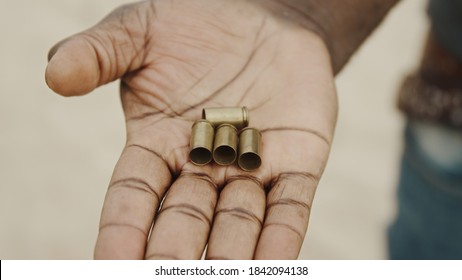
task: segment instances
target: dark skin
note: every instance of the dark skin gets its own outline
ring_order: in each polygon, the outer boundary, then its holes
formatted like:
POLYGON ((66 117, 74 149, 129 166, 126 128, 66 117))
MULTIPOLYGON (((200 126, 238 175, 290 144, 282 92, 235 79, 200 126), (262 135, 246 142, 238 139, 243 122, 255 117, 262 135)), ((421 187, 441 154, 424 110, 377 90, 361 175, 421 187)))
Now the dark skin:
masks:
POLYGON ((285 20, 258 1, 194 0, 160 0, 136 3, 119 8, 94 27, 65 40, 51 50, 46 79, 51 89, 64 96, 83 95, 108 82, 121 79, 121 99, 126 120, 127 142, 113 174, 104 203, 95 253, 96 259, 200 259, 207 244, 206 259, 297 259, 307 228, 314 193, 326 164, 333 136, 337 113, 337 100, 329 51, 321 36, 302 24, 285 20), (263 131, 262 167, 253 172, 245 172, 234 166, 224 167, 213 164, 200 167, 193 165, 188 158, 188 146, 192 123, 201 117, 202 107, 248 106, 251 125, 263 131))

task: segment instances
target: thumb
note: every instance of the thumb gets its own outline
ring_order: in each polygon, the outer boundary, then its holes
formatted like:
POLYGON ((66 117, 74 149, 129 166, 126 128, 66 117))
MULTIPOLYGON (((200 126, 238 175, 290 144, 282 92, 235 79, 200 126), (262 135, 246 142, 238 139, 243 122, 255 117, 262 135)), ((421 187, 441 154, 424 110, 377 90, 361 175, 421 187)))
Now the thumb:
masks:
POLYGON ((150 23, 149 7, 139 7, 143 4, 133 4, 119 7, 102 21, 90 29, 63 40, 51 49, 48 56, 49 61, 45 74, 46 83, 55 92, 64 96, 74 96, 86 94, 99 86, 110 82, 122 77, 125 73, 133 71, 141 67, 145 56, 146 49, 147 27, 150 23))

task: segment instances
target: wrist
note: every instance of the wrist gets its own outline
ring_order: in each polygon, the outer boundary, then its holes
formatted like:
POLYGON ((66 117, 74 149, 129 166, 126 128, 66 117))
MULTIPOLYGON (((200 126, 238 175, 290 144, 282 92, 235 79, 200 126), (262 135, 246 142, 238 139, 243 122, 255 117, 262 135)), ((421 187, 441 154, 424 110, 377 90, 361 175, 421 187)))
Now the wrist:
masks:
POLYGON ((270 10, 272 14, 281 19, 301 26, 319 35, 324 41, 330 53, 332 65, 334 73, 338 73, 348 61, 351 56, 362 43, 382 20, 388 12, 399 0, 326 0, 322 1, 310 0, 278 0, 266 1, 262 0, 257 2, 270 10))

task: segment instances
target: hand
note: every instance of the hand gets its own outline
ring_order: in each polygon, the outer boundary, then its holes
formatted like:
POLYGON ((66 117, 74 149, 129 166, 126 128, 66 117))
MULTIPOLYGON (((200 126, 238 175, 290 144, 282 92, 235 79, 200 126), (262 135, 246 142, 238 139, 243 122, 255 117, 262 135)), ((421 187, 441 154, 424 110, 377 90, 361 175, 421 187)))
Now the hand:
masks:
POLYGON ((116 10, 96 26, 61 42, 50 51, 46 80, 51 89, 65 96, 82 95, 105 83, 121 78, 121 98, 126 119, 127 143, 114 171, 104 203, 95 253, 96 259, 200 259, 207 245, 206 259, 297 259, 305 234, 315 190, 326 163, 333 135, 337 111, 337 101, 328 52, 322 40, 315 33, 273 15, 256 1, 196 0, 157 0, 127 5, 116 10), (250 125, 261 130, 263 135, 262 166, 255 172, 244 172, 235 166, 223 167, 212 164, 202 167, 194 166, 188 158, 192 121, 200 119, 202 107, 245 106, 249 107, 250 125))

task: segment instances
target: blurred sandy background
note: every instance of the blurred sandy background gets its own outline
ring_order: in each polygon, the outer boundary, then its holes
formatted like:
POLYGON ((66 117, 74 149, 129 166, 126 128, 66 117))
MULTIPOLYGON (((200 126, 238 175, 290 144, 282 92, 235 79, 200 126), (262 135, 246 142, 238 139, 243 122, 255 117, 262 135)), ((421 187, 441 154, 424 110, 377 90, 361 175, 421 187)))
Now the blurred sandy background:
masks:
MULTIPOLYGON (((86 97, 68 99, 55 95, 47 88, 43 78, 48 49, 57 41, 94 24, 115 7, 129 1, 117 0, 22 0, 10 1, 2 0, 0 4, 0 172, 0 259, 91 259, 96 237, 101 206, 112 170, 123 146, 125 133, 117 83, 102 87, 86 97)), ((339 121, 331 157, 315 198, 309 230, 300 259, 386 259, 385 229, 395 212, 394 194, 397 178, 403 120, 395 108, 395 93, 403 76, 414 69, 417 64, 428 23, 425 14, 425 0, 406 0, 396 7, 384 23, 363 46, 337 80, 340 103, 339 121)))

